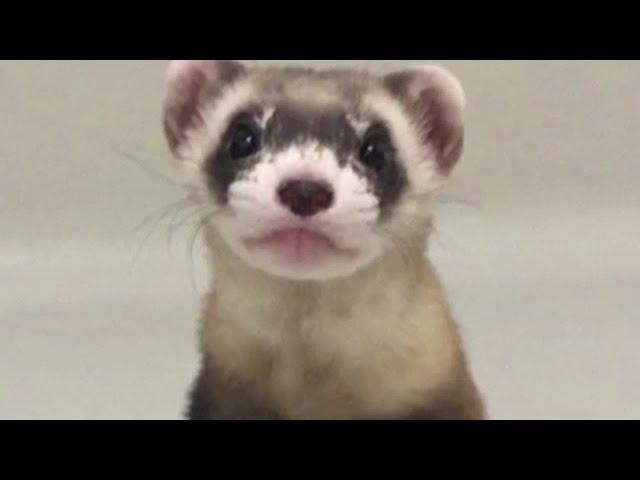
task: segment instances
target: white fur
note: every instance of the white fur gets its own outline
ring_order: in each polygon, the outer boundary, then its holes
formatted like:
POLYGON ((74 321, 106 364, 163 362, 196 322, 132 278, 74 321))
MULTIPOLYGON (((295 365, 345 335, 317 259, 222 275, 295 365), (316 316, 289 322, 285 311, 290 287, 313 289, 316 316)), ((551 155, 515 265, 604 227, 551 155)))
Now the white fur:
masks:
POLYGON ((196 201, 205 203, 211 200, 206 178, 201 168, 208 154, 216 147, 225 131, 232 116, 252 99, 254 95, 254 89, 249 81, 241 80, 226 89, 221 97, 201 106, 200 108, 204 123, 202 127, 189 132, 187 138, 179 148, 179 167, 184 181, 189 187, 196 201))
POLYGON ((253 98, 255 91, 249 80, 239 80, 228 87, 220 97, 213 99, 210 103, 199 106, 204 123, 203 127, 190 131, 187 139, 180 147, 179 151, 182 158, 193 163, 201 164, 206 156, 219 141, 227 126, 230 117, 253 98))
POLYGON ((236 253, 251 265, 276 275, 302 279, 321 279, 350 274, 366 265, 380 253, 381 244, 371 228, 379 216, 378 200, 372 193, 367 191, 367 183, 355 173, 351 166, 340 167, 333 151, 315 142, 302 145, 293 145, 281 152, 264 152, 262 161, 242 179, 235 182, 229 187, 229 207, 231 212, 218 220, 217 226, 222 236, 236 253), (329 259, 320 267, 281 265, 269 253, 258 250, 249 251, 243 243, 244 239, 262 237, 279 228, 303 226, 307 226, 330 237, 341 249, 357 251, 357 256, 347 258, 340 256, 329 259), (334 193, 334 203, 329 209, 308 220, 300 220, 279 203, 276 193, 280 185, 292 180, 313 180, 330 184, 334 193))
POLYGON ((398 152, 398 157, 402 162, 408 173, 411 194, 423 195, 436 192, 446 182, 446 177, 439 172, 437 166, 433 152, 419 140, 419 126, 415 124, 405 112, 400 102, 385 92, 376 91, 365 96, 363 103, 366 110, 373 113, 386 121, 390 129, 392 138, 398 152))

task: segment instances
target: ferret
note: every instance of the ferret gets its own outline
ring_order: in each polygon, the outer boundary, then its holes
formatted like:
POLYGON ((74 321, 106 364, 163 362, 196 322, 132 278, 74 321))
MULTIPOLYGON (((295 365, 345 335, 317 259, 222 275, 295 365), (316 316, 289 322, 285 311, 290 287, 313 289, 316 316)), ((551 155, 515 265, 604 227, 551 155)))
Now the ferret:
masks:
POLYGON ((294 67, 250 67, 235 61, 188 61, 172 61, 168 71, 163 123, 168 145, 184 175, 190 197, 202 207, 204 232, 213 270, 211 291, 205 297, 200 329, 201 368, 190 393, 186 419, 204 420, 478 420, 486 417, 483 401, 469 371, 459 332, 452 318, 443 289, 425 253, 431 225, 430 205, 462 155, 464 95, 460 82, 444 67, 427 65, 383 75, 353 69, 319 70, 294 67))

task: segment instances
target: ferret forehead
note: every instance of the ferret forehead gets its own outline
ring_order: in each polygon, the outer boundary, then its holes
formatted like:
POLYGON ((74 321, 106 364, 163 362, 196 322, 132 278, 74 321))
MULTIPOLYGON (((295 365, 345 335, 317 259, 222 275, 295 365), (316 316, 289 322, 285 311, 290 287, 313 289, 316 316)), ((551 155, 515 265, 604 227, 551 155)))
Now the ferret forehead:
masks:
POLYGON ((314 118, 324 121, 330 119, 348 118, 361 130, 374 121, 383 121, 378 112, 370 109, 365 99, 377 92, 384 95, 385 91, 380 79, 366 72, 346 70, 318 71, 303 68, 273 67, 252 70, 244 77, 230 87, 222 97, 208 108, 211 125, 224 125, 237 113, 249 113, 265 123, 275 111, 301 114, 297 118, 310 120, 314 118))
POLYGON ((339 105, 316 105, 288 100, 280 102, 271 108, 269 117, 265 120, 264 141, 268 147, 276 150, 283 149, 292 144, 298 144, 310 142, 317 143, 330 147, 341 156, 348 156, 356 148, 362 133, 359 128, 359 124, 350 114, 349 110, 339 105))
POLYGON ((257 92, 265 103, 298 103, 310 106, 338 106, 345 110, 356 111, 361 100, 368 92, 379 86, 379 80, 367 73, 347 70, 322 71, 300 68, 270 68, 254 71, 253 80, 257 92))

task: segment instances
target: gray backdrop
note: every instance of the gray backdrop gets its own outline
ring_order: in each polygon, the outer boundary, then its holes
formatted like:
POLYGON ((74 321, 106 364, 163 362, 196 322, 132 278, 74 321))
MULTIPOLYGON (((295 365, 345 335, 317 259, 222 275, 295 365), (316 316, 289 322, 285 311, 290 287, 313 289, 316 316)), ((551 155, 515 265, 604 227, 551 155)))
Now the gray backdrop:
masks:
MULTIPOLYGON (((207 287, 201 243, 190 244, 196 224, 188 211, 167 211, 183 194, 171 180, 172 168, 161 133, 160 117, 165 61, 2 61, 0 69, 0 418, 73 419, 179 419, 187 388, 196 369, 196 324, 200 295, 207 287)), ((443 277, 467 345, 472 366, 494 419, 640 418, 640 188, 640 62, 520 62, 442 61, 460 77, 468 94, 467 150, 438 212, 432 255, 443 277)), ((381 61, 300 61, 314 66, 363 64, 386 72, 412 62, 381 61)))

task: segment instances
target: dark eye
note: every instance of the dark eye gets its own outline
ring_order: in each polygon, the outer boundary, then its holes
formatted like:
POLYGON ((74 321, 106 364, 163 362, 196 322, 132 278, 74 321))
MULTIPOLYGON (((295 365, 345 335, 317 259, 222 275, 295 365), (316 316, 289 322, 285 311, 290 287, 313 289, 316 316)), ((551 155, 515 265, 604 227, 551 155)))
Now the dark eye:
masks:
POLYGON ((388 163, 390 155, 390 149, 385 139, 378 136, 372 136, 364 141, 360 151, 360 161, 367 167, 377 171, 382 170, 388 163))
POLYGON ((238 123, 232 127, 229 146, 229 154, 234 159, 240 159, 248 157, 254 154, 260 150, 260 137, 257 128, 247 123, 238 123))

